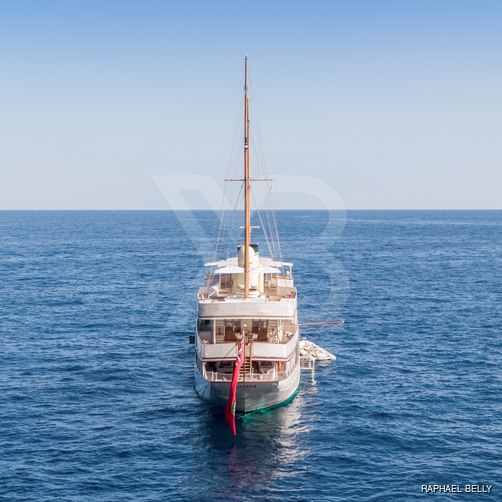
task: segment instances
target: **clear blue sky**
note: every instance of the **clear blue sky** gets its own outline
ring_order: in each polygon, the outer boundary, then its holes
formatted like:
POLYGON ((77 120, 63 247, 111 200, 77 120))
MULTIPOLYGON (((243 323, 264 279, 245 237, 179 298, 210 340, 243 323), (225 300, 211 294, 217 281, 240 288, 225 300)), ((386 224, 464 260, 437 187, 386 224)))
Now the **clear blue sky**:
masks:
POLYGON ((17 1, 0 4, 0 209, 115 209, 168 208, 152 175, 171 174, 209 174, 219 181, 226 175, 242 88, 242 58, 249 54, 253 89, 268 172, 312 175, 334 187, 347 208, 501 208, 502 175, 502 2, 497 0, 293 1, 17 1))

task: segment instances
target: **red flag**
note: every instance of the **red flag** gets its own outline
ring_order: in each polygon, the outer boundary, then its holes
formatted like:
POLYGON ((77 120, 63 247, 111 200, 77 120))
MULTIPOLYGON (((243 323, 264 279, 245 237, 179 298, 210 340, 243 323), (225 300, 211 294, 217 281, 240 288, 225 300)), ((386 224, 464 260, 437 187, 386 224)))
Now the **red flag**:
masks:
POLYGON ((234 366, 232 378, 229 395, 226 408, 225 416, 225 420, 229 423, 233 436, 236 436, 235 414, 236 412, 236 392, 239 375, 240 368, 244 359, 243 355, 244 343, 244 336, 243 336, 238 348, 237 357, 234 366))

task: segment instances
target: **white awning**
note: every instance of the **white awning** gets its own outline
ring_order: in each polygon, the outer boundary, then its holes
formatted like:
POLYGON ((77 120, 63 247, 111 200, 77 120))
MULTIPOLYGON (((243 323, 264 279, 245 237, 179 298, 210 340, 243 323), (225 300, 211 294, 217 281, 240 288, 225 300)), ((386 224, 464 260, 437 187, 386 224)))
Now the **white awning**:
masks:
MULTIPOLYGON (((267 257, 260 256, 259 261, 259 266, 282 267, 292 267, 293 263, 289 262, 285 262, 277 261, 267 257)), ((205 267, 219 266, 217 267, 237 266, 237 257, 231 257, 223 260, 212 262, 205 263, 205 267)))
POLYGON ((231 265, 215 270, 214 273, 216 275, 229 274, 238 273, 242 273, 244 272, 244 268, 236 265, 231 265))
POLYGON ((250 269, 251 274, 252 273, 256 273, 275 274, 279 274, 280 272, 279 268, 272 267, 265 265, 261 265, 250 269))
POLYGON ((284 266, 288 267, 292 267, 293 263, 289 262, 285 262, 277 261, 267 257, 260 257, 260 264, 262 265, 266 265, 274 267, 284 267, 284 266))

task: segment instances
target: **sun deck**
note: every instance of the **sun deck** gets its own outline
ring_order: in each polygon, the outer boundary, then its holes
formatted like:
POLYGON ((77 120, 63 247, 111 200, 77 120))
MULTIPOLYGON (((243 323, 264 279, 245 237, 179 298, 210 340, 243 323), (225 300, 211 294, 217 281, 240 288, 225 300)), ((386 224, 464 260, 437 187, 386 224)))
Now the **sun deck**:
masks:
MULTIPOLYGON (((236 290, 234 288, 223 285, 216 279, 207 276, 206 280, 208 284, 200 288, 198 292, 198 299, 201 300, 207 299, 215 301, 224 301, 230 299, 239 299, 244 297, 242 291, 236 290)), ((291 286, 284 286, 270 285, 266 284, 262 291, 255 291, 251 290, 250 294, 252 298, 256 298, 260 297, 264 298, 268 301, 279 301, 290 298, 296 298, 297 292, 296 288, 291 286)), ((285 283, 288 279, 284 276, 285 283)))
MULTIPOLYGON (((248 297, 253 298, 263 298, 269 301, 280 301, 284 299, 296 298, 297 291, 293 284, 292 271, 293 264, 289 262, 282 262, 260 256, 250 269, 251 282, 248 297)), ((206 263, 208 271, 204 281, 204 286, 199 289, 198 294, 199 300, 224 301, 230 299, 244 298, 244 287, 242 279, 244 269, 238 265, 238 258, 234 257, 222 261, 206 263)))

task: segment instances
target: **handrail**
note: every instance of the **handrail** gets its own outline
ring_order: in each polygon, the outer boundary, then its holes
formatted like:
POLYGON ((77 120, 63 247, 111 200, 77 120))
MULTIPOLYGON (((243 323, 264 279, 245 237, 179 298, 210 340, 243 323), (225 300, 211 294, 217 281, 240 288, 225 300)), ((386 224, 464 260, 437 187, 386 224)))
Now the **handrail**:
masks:
MULTIPOLYGON (((252 370, 249 372, 246 378, 246 383, 250 383, 260 381, 266 381, 270 382, 282 380, 289 376, 295 368, 295 366, 292 366, 289 372, 283 371, 278 372, 274 367, 274 370, 268 373, 257 373, 252 370)), ((230 382, 232 379, 232 372, 222 373, 215 371, 209 371, 205 370, 203 375, 206 380, 214 382, 230 382)))
MULTIPOLYGON (((267 340, 261 340, 255 339, 253 343, 261 344, 280 345, 284 345, 289 343, 293 337, 295 331, 284 331, 280 333, 274 333, 270 338, 267 334, 267 340)), ((215 342, 204 340, 200 337, 200 333, 205 331, 203 330, 196 330, 199 345, 214 345, 226 343, 235 343, 237 340, 225 340, 225 339, 218 341, 218 336, 224 336, 222 335, 217 335, 215 338, 215 342)), ((294 330, 296 328, 293 326, 289 326, 294 330)), ((206 333, 210 332, 210 330, 205 330, 206 333)))

